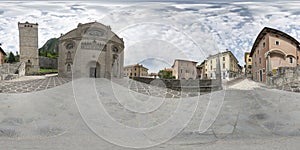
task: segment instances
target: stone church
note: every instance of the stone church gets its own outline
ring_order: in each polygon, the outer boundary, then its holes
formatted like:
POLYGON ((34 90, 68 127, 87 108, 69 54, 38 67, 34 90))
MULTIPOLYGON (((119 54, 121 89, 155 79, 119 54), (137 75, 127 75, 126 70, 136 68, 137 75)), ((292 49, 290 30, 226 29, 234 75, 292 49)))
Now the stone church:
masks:
POLYGON ((63 35, 59 39, 59 48, 58 69, 58 73, 60 77, 73 77, 78 78, 82 77, 101 78, 111 78, 113 77, 118 78, 122 77, 124 60, 124 43, 123 39, 118 37, 115 33, 112 32, 110 27, 97 22, 89 22, 91 23, 81 24, 80 22, 76 28, 63 35))

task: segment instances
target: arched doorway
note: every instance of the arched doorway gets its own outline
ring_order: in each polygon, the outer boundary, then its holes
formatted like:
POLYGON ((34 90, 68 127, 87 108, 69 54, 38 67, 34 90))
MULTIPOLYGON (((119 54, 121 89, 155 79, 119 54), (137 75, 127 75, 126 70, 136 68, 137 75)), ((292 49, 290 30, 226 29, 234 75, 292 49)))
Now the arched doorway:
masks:
POLYGON ((100 64, 98 62, 94 61, 89 63, 88 64, 87 68, 88 70, 87 69, 90 78, 100 78, 100 64))

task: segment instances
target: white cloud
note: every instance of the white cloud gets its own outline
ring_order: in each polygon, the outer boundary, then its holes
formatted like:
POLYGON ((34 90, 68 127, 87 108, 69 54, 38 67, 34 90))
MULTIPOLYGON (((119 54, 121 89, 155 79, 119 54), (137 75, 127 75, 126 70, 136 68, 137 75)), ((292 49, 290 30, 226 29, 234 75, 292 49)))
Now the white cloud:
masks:
POLYGON ((18 51, 18 37, 17 22, 23 22, 27 21, 35 23, 39 23, 39 46, 41 46, 49 39, 53 37, 58 37, 61 33, 65 33, 75 28, 78 23, 84 23, 96 20, 104 24, 111 26, 113 31, 120 34, 124 38, 126 50, 125 53, 126 59, 125 63, 135 63, 148 57, 157 57, 165 61, 169 64, 172 64, 174 59, 181 57, 201 62, 207 55, 222 51, 227 48, 233 52, 238 58, 241 64, 243 64, 243 55, 245 51, 249 51, 257 35, 264 26, 272 27, 283 31, 293 36, 297 39, 300 39, 300 14, 299 8, 300 2, 283 2, 277 1, 271 2, 241 2, 189 4, 173 2, 154 3, 128 2, 113 2, 115 3, 101 1, 87 2, 44 2, 40 1, 38 2, 2 2, 0 5, 0 41, 3 45, 2 48, 7 51, 18 51))

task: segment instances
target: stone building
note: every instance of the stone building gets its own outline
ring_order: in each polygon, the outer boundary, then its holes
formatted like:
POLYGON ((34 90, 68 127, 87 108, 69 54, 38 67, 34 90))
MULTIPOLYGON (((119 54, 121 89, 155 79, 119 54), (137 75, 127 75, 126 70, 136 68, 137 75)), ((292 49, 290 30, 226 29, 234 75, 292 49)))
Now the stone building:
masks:
POLYGON ((281 31, 267 27, 264 27, 257 37, 253 45, 250 53, 250 57, 252 57, 252 67, 253 79, 254 81, 266 83, 267 81, 267 74, 271 75, 275 73, 279 67, 296 67, 299 62, 299 58, 300 54, 299 49, 299 42, 295 39, 289 35, 281 31))
POLYGON ((147 68, 140 64, 136 64, 132 65, 129 65, 124 67, 124 76, 127 77, 147 77, 148 75, 148 68, 147 68))
MULTIPOLYGON (((4 64, 4 61, 6 56, 6 54, 3 49, 0 47, 0 65, 4 64)), ((1 46, 1 45, 0 45, 1 46)))
POLYGON ((207 60, 204 60, 201 64, 197 66, 197 78, 200 79, 207 79, 207 60))
POLYGON ((250 52, 245 52, 244 56, 245 66, 244 65, 245 71, 245 77, 253 79, 252 78, 252 58, 250 56, 250 52))
POLYGON ((176 59, 174 62, 173 66, 172 64, 172 68, 173 70, 172 75, 175 76, 176 79, 196 79, 197 75, 197 73, 196 66, 197 62, 188 60, 184 60, 176 59))
POLYGON ((20 57, 20 62, 24 62, 25 64, 25 74, 27 75, 39 73, 39 64, 38 45, 38 25, 36 22, 35 24, 26 22, 24 23, 20 23, 19 21, 18 25, 19 33, 19 37, 20 57))
POLYGON ((221 74, 221 78, 226 80, 230 80, 234 78, 239 77, 242 71, 242 68, 239 66, 238 61, 231 51, 226 50, 226 51, 213 55, 211 55, 207 58, 205 67, 206 66, 205 70, 207 70, 207 78, 212 79, 216 79, 216 73, 217 61, 217 57, 219 57, 221 74))
POLYGON ((89 22, 91 23, 81 24, 80 22, 76 28, 63 35, 59 39, 59 49, 58 68, 58 72, 59 76, 64 77, 72 77, 72 76, 76 78, 81 77, 104 78, 108 78, 115 77, 119 78, 123 75, 124 52, 124 44, 123 39, 118 37, 115 33, 112 32, 110 27, 97 22, 89 22))

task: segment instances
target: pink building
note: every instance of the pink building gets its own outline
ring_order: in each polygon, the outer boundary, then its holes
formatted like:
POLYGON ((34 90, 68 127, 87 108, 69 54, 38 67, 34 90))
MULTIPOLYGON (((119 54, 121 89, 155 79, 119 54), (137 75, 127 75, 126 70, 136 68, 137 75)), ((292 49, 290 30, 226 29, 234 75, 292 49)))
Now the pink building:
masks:
POLYGON ((300 63, 299 59, 300 53, 299 46, 299 42, 295 39, 289 35, 281 31, 266 27, 259 33, 254 43, 250 53, 250 57, 252 57, 252 67, 253 79, 254 81, 266 83, 266 77, 267 73, 275 73, 278 67, 294 67, 300 63))

